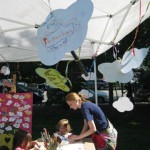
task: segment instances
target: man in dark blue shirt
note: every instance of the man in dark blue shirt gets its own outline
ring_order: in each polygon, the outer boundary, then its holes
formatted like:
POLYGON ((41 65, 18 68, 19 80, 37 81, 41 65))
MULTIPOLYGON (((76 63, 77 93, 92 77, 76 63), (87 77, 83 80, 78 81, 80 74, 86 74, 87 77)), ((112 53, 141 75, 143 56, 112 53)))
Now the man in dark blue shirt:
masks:
POLYGON ((81 106, 81 111, 83 115, 87 122, 91 121, 93 120, 95 124, 97 131, 98 132, 100 133, 101 132, 107 128, 108 126, 108 121, 104 114, 100 108, 101 107, 97 107, 97 105, 93 103, 89 102, 83 102, 81 106))
POLYGON ((70 108, 75 110, 80 108, 84 118, 84 125, 80 134, 81 135, 72 135, 68 138, 71 140, 77 140, 81 139, 90 135, 92 135, 92 139, 95 145, 98 150, 114 150, 116 149, 117 137, 117 131, 105 116, 105 115, 101 109, 100 108, 100 107, 93 103, 85 99, 82 95, 72 92, 73 93, 69 93, 66 97, 66 101, 70 108))

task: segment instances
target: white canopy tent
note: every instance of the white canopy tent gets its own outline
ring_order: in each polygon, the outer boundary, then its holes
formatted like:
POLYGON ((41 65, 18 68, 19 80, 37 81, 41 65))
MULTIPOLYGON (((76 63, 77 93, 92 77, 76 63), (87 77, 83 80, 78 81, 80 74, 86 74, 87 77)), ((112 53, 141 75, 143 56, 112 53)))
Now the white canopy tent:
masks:
MULTIPOLYGON (((50 12, 56 9, 64 9, 76 1, 74 0, 14 0, 0 0, 0 62, 18 62, 39 61, 37 46, 37 40, 36 36, 37 32, 37 28, 45 19, 50 12)), ((83 44, 80 53, 80 59, 92 58, 93 55, 99 55, 111 48, 111 47, 117 43, 130 32, 137 27, 140 22, 140 16, 142 17, 141 22, 142 22, 150 16, 150 9, 148 6, 150 2, 149 0, 92 0, 94 5, 94 9, 93 14, 89 22, 88 26, 88 30, 85 42, 83 44), (141 10, 140 7, 140 2, 141 4, 141 10), (90 43, 94 43, 93 45, 90 43)), ((69 60, 73 59, 72 55, 67 52, 62 60, 69 60)), ((79 50, 76 50, 77 56, 79 50)))

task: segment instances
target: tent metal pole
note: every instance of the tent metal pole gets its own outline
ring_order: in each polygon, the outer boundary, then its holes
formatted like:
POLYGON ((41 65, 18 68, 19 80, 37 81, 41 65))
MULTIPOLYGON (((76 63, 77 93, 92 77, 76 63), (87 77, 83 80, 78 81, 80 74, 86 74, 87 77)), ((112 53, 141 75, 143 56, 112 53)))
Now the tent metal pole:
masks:
POLYGON ((7 62, 7 61, 3 55, 1 53, 0 55, 5 62, 7 62))
POLYGON ((0 20, 4 20, 9 22, 13 22, 14 23, 23 25, 28 26, 36 26, 34 25, 25 23, 13 20, 4 18, 2 17, 0 17, 0 20))
POLYGON ((29 51, 33 51, 38 52, 38 50, 34 49, 29 49, 17 46, 10 45, 7 47, 9 47, 22 50, 29 51))
POLYGON ((127 16, 132 6, 132 3, 131 3, 127 11, 126 12, 126 13, 123 18, 119 26, 119 28, 118 28, 116 33, 112 41, 113 44, 121 28, 123 23, 124 23, 125 19, 127 16))
POLYGON ((120 10, 114 14, 113 15, 113 16, 117 15, 121 12, 125 10, 131 6, 131 3, 133 5, 135 3, 139 1, 140 0, 134 0, 136 1, 131 1, 130 3, 120 10))
MULTIPOLYGON (((27 61, 22 61, 25 60, 33 58, 37 58, 38 55, 33 55, 30 57, 26 57, 19 59, 13 59, 8 61, 11 62, 29 62, 27 61)), ((36 60, 39 61, 41 60, 36 60)))
MULTIPOLYGON (((94 91, 95 95, 95 104, 98 105, 97 91, 97 77, 96 64, 96 56, 93 56, 93 58, 94 62, 93 60, 94 68, 94 77, 95 81, 94 79, 95 87, 95 93, 94 91)), ((93 50, 95 55, 94 46, 94 42, 91 42, 92 46, 92 52, 93 50)))
POLYGON ((0 33, 2 33, 14 31, 26 29, 31 28, 35 28, 35 26, 24 26, 26 27, 21 27, 9 29, 0 31, 0 33))
POLYGON ((91 19, 90 20, 102 18, 106 18, 110 16, 111 15, 104 15, 102 16, 97 16, 91 17, 91 19))
POLYGON ((98 101, 97 92, 97 77, 96 64, 96 57, 94 57, 94 68, 95 82, 95 101, 96 105, 98 105, 98 101))
POLYGON ((1 44, 0 49, 5 48, 10 46, 8 45, 2 45, 1 44))
POLYGON ((85 39, 88 40, 92 42, 102 44, 109 45, 113 45, 112 42, 105 42, 101 41, 88 38, 85 39))

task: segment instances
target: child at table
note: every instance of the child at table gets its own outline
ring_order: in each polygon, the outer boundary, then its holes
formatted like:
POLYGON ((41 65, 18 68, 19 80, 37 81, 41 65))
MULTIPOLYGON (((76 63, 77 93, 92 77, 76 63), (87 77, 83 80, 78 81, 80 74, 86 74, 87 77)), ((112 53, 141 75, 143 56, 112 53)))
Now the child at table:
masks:
POLYGON ((23 130, 19 130, 15 133, 13 143, 13 150, 29 150, 35 146, 35 145, 39 146, 37 142, 33 141, 32 140, 32 135, 28 132, 23 130))
POLYGON ((55 133, 54 132, 54 137, 59 137, 61 141, 67 141, 69 136, 72 134, 71 131, 71 127, 69 121, 66 119, 62 119, 57 123, 56 127, 58 131, 55 133))

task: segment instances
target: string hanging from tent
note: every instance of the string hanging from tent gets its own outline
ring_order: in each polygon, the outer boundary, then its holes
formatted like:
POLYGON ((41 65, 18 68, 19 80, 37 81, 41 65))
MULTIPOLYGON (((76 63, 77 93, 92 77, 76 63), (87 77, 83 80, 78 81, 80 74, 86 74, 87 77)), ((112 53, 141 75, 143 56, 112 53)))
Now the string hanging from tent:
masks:
POLYGON ((113 55, 116 60, 117 60, 117 54, 119 53, 119 49, 118 51, 115 45, 113 45, 113 55))
POLYGON ((66 78, 69 83, 70 87, 71 88, 72 88, 72 84, 69 78, 68 77, 68 70, 69 64, 73 61, 68 61, 66 66, 65 75, 66 78))
POLYGON ((91 66, 89 70, 90 74, 89 79, 90 81, 92 74, 92 68, 94 68, 94 58, 93 60, 91 66))
POLYGON ((50 3, 50 0, 48 0, 50 12, 51 14, 52 10, 50 3))
POLYGON ((94 65, 94 60, 93 60, 91 65, 88 71, 88 72, 92 72, 92 69, 94 65))
POLYGON ((128 48, 127 51, 132 47, 132 54, 136 55, 135 54, 134 49, 134 44, 138 34, 140 24, 141 24, 142 19, 145 15, 150 5, 150 1, 148 4, 145 12, 142 17, 141 14, 142 8, 141 10, 142 7, 141 0, 140 0, 139 13, 139 23, 136 29, 134 38, 131 44, 128 48))

